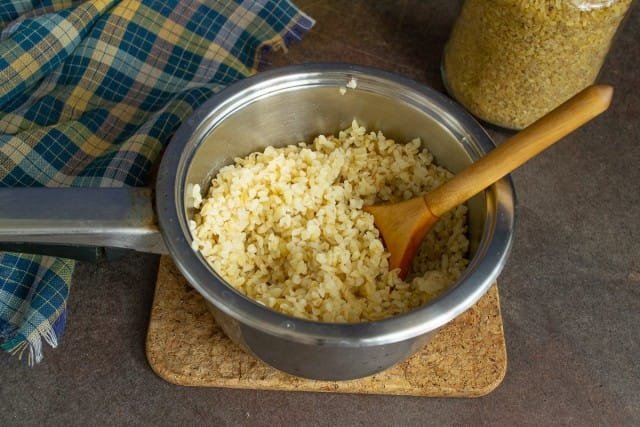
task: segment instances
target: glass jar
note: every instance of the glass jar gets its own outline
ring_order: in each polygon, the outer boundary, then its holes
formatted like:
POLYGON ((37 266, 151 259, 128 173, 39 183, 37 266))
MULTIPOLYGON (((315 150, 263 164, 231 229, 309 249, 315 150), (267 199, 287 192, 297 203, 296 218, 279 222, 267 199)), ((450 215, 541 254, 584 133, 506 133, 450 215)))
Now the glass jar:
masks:
POLYGON ((477 117, 487 122, 509 129, 522 129, 595 81, 617 30, 632 1, 628 0, 581 1, 577 0, 465 0, 443 55, 442 72, 444 83, 449 93, 477 117))

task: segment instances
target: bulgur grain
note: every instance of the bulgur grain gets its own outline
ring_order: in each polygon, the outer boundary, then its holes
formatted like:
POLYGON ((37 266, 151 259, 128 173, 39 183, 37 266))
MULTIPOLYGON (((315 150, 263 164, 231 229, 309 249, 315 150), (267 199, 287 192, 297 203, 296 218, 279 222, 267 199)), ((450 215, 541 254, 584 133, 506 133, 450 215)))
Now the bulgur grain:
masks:
POLYGON ((609 49, 612 39, 632 0, 530 0, 466 0, 445 49, 443 60, 443 77, 449 93, 476 116, 486 121, 506 128, 519 129, 527 126, 595 81, 609 49))
POLYGON ((386 138, 381 132, 368 132, 354 121, 351 127, 340 132, 338 137, 320 135, 309 145, 302 143, 281 148, 267 147, 263 152, 236 159, 235 164, 222 168, 213 179, 209 190, 191 224, 194 249, 200 251, 215 270, 240 292, 273 309, 297 317, 328 322, 357 322, 381 319, 408 311, 432 299, 458 278, 467 264, 468 241, 466 236, 467 208, 463 205, 443 216, 427 237, 414 263, 414 275, 408 283, 398 278, 397 271, 388 271, 388 256, 373 223, 373 217, 362 210, 362 206, 377 202, 396 201, 419 195, 436 187, 452 176, 447 170, 434 164, 432 156, 417 139, 402 145, 386 138))

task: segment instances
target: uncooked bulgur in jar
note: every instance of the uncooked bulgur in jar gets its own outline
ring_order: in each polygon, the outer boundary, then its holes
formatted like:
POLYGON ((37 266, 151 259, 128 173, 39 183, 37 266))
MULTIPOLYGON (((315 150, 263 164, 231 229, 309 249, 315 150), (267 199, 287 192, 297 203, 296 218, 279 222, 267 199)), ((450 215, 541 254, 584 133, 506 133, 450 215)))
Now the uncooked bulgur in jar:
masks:
POLYGON ((477 117, 487 122, 510 129, 520 129, 530 124, 595 81, 604 61, 614 36, 632 0, 585 1, 571 0, 466 0, 445 49, 442 67, 443 77, 449 93, 477 117))

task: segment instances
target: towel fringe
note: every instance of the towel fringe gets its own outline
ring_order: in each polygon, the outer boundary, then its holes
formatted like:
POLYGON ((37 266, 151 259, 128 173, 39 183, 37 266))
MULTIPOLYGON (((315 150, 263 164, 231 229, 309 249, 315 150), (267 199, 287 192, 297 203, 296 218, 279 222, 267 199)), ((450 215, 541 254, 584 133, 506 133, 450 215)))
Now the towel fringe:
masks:
POLYGON ((43 358, 43 340, 53 348, 57 348, 58 344, 59 333, 56 331, 56 325, 61 332, 63 326, 56 324, 60 321, 64 322, 66 309, 63 309, 57 316, 58 320, 54 325, 47 321, 40 324, 36 330, 35 330, 22 340, 16 340, 16 344, 12 347, 4 348, 7 352, 21 360, 26 356, 26 360, 29 367, 33 367, 36 364, 41 362, 43 358))
POLYGON ((300 10, 296 19, 292 23, 288 31, 281 35, 278 35, 260 44, 255 53, 254 64, 256 64, 252 70, 252 74, 267 67, 271 63, 266 59, 267 53, 281 51, 287 53, 289 48, 293 43, 302 41, 302 36, 312 28, 315 24, 315 20, 300 10))

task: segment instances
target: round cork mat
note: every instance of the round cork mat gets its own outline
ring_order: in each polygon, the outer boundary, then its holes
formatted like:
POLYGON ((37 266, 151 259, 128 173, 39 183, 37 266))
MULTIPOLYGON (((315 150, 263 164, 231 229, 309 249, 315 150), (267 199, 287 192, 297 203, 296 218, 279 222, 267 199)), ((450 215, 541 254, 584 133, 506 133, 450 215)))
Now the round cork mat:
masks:
POLYGON ((475 305, 452 322, 439 330, 425 348, 405 361, 378 374, 361 379, 345 381, 318 381, 299 378, 276 370, 243 351, 229 340, 217 325, 204 300, 183 278, 168 256, 161 259, 146 343, 147 358, 152 368, 161 378, 177 385, 302 391, 406 395, 438 397, 477 397, 489 393, 501 383, 506 371, 506 351, 497 286, 492 286, 488 293, 475 305))

